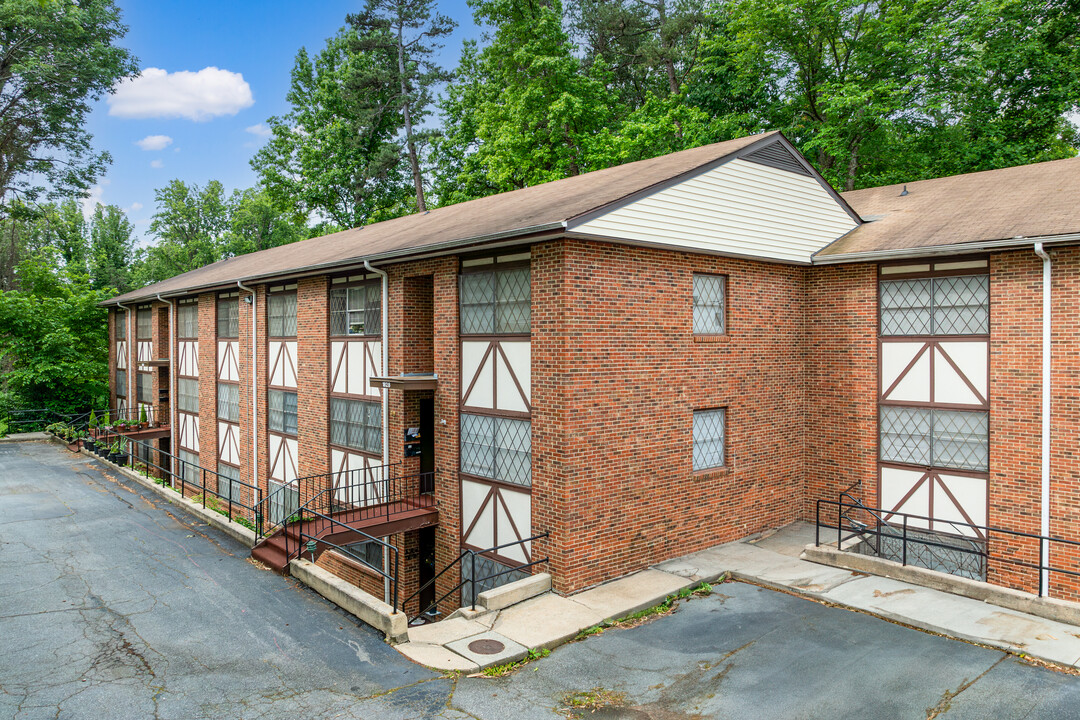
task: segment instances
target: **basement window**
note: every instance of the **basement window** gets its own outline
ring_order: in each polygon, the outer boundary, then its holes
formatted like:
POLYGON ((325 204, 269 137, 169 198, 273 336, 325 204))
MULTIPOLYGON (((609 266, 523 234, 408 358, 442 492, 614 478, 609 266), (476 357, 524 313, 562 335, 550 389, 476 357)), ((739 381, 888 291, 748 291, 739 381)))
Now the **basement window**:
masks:
POLYGON ((726 409, 721 408, 702 410, 695 410, 693 414, 693 467, 694 471, 724 467, 726 418, 726 409))

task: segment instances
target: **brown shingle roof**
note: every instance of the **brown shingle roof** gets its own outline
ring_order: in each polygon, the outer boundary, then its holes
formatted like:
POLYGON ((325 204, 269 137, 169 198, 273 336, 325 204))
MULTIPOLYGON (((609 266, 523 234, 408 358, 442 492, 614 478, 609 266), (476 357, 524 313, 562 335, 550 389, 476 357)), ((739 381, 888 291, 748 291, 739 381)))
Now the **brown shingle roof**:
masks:
POLYGON ((104 304, 152 299, 158 294, 175 294, 324 267, 354 265, 358 262, 401 256, 417 250, 430 250, 442 245, 466 244, 471 240, 491 239, 493 235, 512 236, 561 226, 565 221, 608 205, 722 159, 753 144, 779 134, 775 132, 731 140, 470 201, 228 259, 113 298, 104 304))
POLYGON ((1080 157, 907 183, 908 196, 901 196, 904 183, 843 193, 843 197, 867 222, 817 253, 814 261, 835 261, 851 255, 934 248, 944 246, 1080 233, 1080 157))

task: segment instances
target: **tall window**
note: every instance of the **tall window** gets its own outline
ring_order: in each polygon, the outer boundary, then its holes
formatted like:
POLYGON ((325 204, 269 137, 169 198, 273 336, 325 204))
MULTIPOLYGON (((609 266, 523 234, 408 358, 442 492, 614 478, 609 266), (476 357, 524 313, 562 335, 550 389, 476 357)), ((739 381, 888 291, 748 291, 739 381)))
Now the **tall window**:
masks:
POLYGON ((381 285, 377 282, 371 282, 351 287, 333 287, 330 291, 330 334, 335 336, 356 335, 377 335, 381 333, 381 285))
POLYGON ((217 493, 222 499, 236 502, 242 499, 244 486, 240 481, 240 469, 236 467, 225 464, 219 462, 217 468, 217 493))
POLYGON ((531 422, 527 420, 461 413, 461 464, 462 472, 482 477, 527 487, 531 486, 531 422))
POLYGON ((123 310, 117 310, 115 313, 115 336, 117 340, 124 340, 127 336, 127 312, 123 310))
POLYGON ((150 307, 139 307, 136 314, 137 334, 137 339, 150 339, 152 336, 152 312, 150 307))
POLYGON ((693 274, 693 333, 711 335, 724 334, 726 329, 726 277, 719 275, 693 274))
POLYGON ((192 339, 198 338, 198 308, 196 300, 182 301, 177 305, 177 338, 192 339))
POLYGON ((217 334, 219 338, 239 338, 239 297, 237 292, 219 295, 217 299, 217 334))
POLYGON ((331 398, 330 443, 375 454, 382 452, 382 405, 376 402, 336 398, 331 398))
POLYGON ((515 265, 500 267, 496 265, 491 269, 467 269, 460 277, 460 331, 461 335, 508 334, 530 334, 531 307, 530 269, 528 265, 515 265))
POLYGON ((137 401, 141 403, 153 403, 152 391, 153 387, 153 376, 149 373, 137 373, 137 401))
POLYGON ((297 393, 275 390, 269 390, 269 411, 268 418, 270 431, 293 435, 297 434, 298 427, 297 410, 297 393))
POLYGON ((119 397, 127 397, 127 374, 126 370, 118 369, 117 368, 115 378, 115 394, 119 397))
POLYGON ((723 467, 725 462, 726 410, 722 407, 717 409, 697 410, 693 412, 693 470, 700 470, 723 467))
POLYGON ((232 383, 218 383, 217 388, 217 415, 219 420, 237 423, 239 422, 239 385, 232 383))
POLYGON ((272 293, 268 297, 268 319, 269 337, 295 337, 297 333, 297 296, 294 290, 293 292, 272 293))
POLYGON ((199 389, 198 380, 183 378, 177 378, 177 408, 179 411, 193 414, 198 414, 199 410, 199 389))

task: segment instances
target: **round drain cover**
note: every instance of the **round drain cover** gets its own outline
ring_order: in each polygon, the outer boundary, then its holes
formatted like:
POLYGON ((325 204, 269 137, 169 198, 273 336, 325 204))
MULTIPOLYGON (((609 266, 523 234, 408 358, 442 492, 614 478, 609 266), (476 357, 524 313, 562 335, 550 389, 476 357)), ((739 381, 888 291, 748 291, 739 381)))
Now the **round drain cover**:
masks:
POLYGON ((491 655, 500 653, 505 649, 505 645, 500 641, 492 639, 479 639, 472 642, 468 645, 468 649, 474 653, 484 655, 491 655))

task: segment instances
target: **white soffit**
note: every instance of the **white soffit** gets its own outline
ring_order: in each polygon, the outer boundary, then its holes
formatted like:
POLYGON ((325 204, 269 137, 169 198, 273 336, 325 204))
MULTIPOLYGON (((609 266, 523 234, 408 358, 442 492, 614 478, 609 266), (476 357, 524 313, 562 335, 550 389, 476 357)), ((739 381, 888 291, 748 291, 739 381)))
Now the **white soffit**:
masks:
POLYGON ((569 223, 567 229, 577 235, 592 235, 598 238, 676 246, 681 248, 791 262, 809 263, 813 254, 857 226, 855 221, 816 178, 740 159, 733 159, 723 165, 578 224, 569 223))

